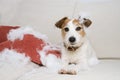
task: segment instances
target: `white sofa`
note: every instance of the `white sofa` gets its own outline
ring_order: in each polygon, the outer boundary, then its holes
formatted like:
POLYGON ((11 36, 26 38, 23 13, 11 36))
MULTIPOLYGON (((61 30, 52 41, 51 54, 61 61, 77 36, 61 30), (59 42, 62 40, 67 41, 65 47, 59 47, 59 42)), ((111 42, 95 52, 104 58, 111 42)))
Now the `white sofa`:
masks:
MULTIPOLYGON (((30 76, 29 79, 27 75, 27 77, 23 77, 23 80, 44 80, 42 79, 49 80, 106 80, 104 79, 109 80, 120 80, 120 68, 119 70, 120 66, 120 60, 101 60, 100 64, 88 71, 82 72, 81 72, 77 75, 63 75, 55 74, 54 72, 54 74, 46 72, 45 73, 45 69, 42 74, 42 72, 36 72, 30 75, 28 76, 30 76)), ((37 71, 42 71, 42 68, 41 68, 37 71)))
POLYGON ((6 63, 2 64, 0 62, 0 80, 120 80, 120 60, 101 60, 101 62, 99 64, 87 71, 82 71, 80 72, 76 75, 66 75, 68 74, 64 75, 55 73, 44 67, 40 67, 40 66, 33 64, 35 63, 30 63, 20 67, 21 66, 17 67, 19 66, 14 66, 11 64, 6 63))
POLYGON ((0 25, 19 25, 24 27, 29 25, 30 26, 34 26, 33 28, 37 31, 47 35, 52 43, 57 43, 61 42, 60 30, 55 28, 54 23, 64 16, 67 16, 71 18, 77 18, 80 12, 84 12, 90 15, 90 19, 94 22, 93 23, 91 27, 87 29, 87 34, 93 46, 96 51, 98 57, 101 59, 99 64, 93 67, 89 70, 87 71, 81 72, 77 75, 61 75, 47 71, 46 68, 42 67, 30 62, 29 64, 24 67, 18 68, 12 66, 14 65, 0 62, 0 80, 51 80, 120 80, 120 36, 119 38, 120 30, 120 21, 120 17, 119 15, 120 11, 119 6, 120 8, 120 1, 118 0, 0 0, 0 25))

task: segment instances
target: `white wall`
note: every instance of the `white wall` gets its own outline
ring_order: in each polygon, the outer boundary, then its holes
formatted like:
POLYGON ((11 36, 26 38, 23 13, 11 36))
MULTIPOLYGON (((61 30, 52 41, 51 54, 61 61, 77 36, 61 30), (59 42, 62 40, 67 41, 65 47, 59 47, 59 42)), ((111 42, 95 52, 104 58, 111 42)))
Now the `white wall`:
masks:
POLYGON ((120 30, 119 32, 120 28, 120 0, 0 0, 0 25, 18 25, 25 26, 29 25, 34 26, 34 29, 38 31, 47 35, 52 43, 56 43, 61 42, 60 30, 56 28, 55 29, 54 23, 64 16, 67 16, 71 18, 73 17, 77 17, 80 12, 85 12, 90 15, 90 17, 93 22, 92 26, 90 28, 89 27, 87 32, 90 40, 96 51, 98 56, 101 57, 119 57, 120 59, 120 30))

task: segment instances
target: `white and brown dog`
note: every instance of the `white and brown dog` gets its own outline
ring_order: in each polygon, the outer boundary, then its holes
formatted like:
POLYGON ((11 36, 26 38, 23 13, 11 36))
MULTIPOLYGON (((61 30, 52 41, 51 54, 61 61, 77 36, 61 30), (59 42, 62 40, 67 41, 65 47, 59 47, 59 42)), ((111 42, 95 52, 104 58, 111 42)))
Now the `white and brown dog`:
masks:
POLYGON ((89 27, 91 24, 92 23, 91 20, 84 18, 82 20, 76 19, 70 19, 66 17, 64 17, 55 24, 56 27, 61 29, 62 36, 63 40, 62 55, 61 55, 63 66, 59 71, 60 74, 75 74, 79 71, 84 69, 88 69, 89 67, 90 66, 91 66, 98 63, 98 60, 93 49, 90 44, 87 38, 86 39, 86 34, 84 28, 85 27, 89 27))

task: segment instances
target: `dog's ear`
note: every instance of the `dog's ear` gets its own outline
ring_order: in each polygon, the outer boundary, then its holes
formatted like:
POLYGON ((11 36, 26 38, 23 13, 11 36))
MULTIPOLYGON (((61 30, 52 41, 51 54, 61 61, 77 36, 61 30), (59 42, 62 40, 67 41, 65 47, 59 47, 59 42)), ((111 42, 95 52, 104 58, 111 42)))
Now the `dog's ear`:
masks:
POLYGON ((63 24, 64 24, 65 20, 69 19, 67 18, 69 17, 65 17, 61 19, 57 22, 56 23, 55 25, 56 27, 61 29, 63 24))
POLYGON ((83 24, 85 27, 89 27, 92 23, 93 22, 89 19, 83 18, 83 24))

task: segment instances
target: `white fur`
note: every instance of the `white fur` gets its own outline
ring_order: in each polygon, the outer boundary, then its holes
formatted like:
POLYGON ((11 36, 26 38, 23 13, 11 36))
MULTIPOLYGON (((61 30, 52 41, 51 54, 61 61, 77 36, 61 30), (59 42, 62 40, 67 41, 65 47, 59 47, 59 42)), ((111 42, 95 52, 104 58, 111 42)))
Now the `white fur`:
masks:
POLYGON ((81 70, 85 70, 90 68, 89 67, 98 63, 98 60, 96 56, 95 52, 91 46, 88 39, 87 40, 86 36, 82 37, 84 36, 80 35, 80 33, 79 33, 74 29, 78 26, 76 26, 71 22, 74 20, 71 20, 71 21, 67 23, 66 27, 70 28, 69 29, 68 33, 67 31, 65 37, 63 40, 64 43, 68 46, 77 46, 82 45, 75 51, 69 51, 68 48, 67 50, 65 46, 62 47, 62 64, 63 62, 62 66, 63 64, 62 70, 69 71, 77 72, 81 70), (68 39, 70 39, 68 38, 72 36, 73 36, 77 39, 76 40, 74 45, 71 45, 68 39), (76 63, 76 66, 75 64, 69 65, 69 63, 76 63))

